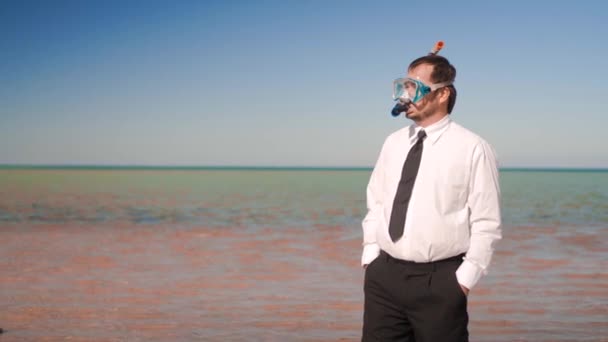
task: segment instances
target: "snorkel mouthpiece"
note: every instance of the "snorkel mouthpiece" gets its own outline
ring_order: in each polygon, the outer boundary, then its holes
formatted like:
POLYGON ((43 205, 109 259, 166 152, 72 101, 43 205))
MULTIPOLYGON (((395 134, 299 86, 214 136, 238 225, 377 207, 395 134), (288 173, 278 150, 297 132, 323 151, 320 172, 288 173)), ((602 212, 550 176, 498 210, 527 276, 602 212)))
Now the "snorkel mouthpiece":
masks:
POLYGON ((398 102, 394 107, 391 112, 392 116, 395 117, 399 116, 402 112, 407 112, 408 109, 411 103, 411 101, 405 101, 407 102, 399 101, 398 102))

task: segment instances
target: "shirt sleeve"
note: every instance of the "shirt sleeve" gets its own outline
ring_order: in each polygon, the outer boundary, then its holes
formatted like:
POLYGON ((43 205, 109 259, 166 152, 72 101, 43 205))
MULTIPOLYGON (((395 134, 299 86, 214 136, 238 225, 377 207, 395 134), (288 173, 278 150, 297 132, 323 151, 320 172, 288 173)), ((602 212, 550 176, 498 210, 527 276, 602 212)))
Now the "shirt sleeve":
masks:
POLYGON ((456 273, 458 282, 469 289, 473 288, 483 275, 487 274, 487 269, 490 264, 496 242, 502 238, 501 225, 500 196, 499 176, 495 152, 490 145, 483 141, 474 149, 473 154, 469 189, 468 204, 470 211, 470 245, 463 262, 456 273))
POLYGON ((362 223, 363 231, 363 251, 361 261, 362 265, 370 264, 380 253, 380 248, 376 240, 376 234, 382 213, 383 208, 382 203, 383 193, 384 171, 383 164, 384 146, 383 146, 369 181, 366 192, 367 213, 362 223))

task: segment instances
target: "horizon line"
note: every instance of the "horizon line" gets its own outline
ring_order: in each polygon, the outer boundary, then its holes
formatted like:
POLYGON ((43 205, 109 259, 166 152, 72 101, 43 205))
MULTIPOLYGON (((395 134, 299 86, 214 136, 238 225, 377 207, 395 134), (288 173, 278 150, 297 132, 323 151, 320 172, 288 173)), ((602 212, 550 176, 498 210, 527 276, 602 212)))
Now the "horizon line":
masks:
MULTIPOLYGON (((5 169, 32 169, 75 170, 137 170, 230 170, 285 171, 291 170, 312 171, 328 171, 332 170, 341 171, 356 171, 373 170, 373 166, 285 166, 251 165, 163 165, 121 164, 0 164, 0 170, 5 169)), ((601 171, 608 172, 608 168, 604 167, 573 167, 551 166, 509 166, 507 167, 499 167, 499 171, 601 171)))

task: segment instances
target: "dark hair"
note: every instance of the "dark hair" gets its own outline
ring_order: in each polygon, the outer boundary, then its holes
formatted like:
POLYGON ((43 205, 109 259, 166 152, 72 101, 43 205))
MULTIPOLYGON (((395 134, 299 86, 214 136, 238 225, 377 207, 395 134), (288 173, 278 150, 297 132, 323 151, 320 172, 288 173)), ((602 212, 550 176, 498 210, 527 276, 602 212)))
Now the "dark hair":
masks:
MULTIPOLYGON (((431 74, 431 82, 436 83, 454 81, 456 76, 456 69, 445 57, 437 55, 428 55, 416 59, 409 64, 408 70, 411 70, 422 64, 428 64, 433 66, 433 70, 431 74)), ((450 92, 447 109, 448 113, 451 113, 456 101, 457 93, 456 89, 453 84, 446 87, 450 92)))

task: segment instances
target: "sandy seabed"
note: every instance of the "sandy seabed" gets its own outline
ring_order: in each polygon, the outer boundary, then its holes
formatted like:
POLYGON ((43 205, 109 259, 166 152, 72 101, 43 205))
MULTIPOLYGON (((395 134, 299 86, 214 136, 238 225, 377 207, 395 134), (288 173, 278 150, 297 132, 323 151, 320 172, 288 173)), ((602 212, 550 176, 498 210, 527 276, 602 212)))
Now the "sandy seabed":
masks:
MULTIPOLYGON (((309 228, 217 228, 171 225, 142 225, 127 222, 108 224, 1 224, 0 229, 0 327, 4 329, 0 342, 19 341, 360 341, 363 302, 363 271, 359 265, 362 232, 352 227, 318 226, 309 228)), ((505 227, 505 237, 498 245, 490 272, 469 296, 470 341, 608 341, 608 228, 589 229, 566 227, 505 227)))

